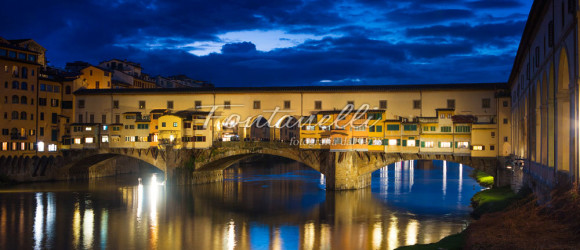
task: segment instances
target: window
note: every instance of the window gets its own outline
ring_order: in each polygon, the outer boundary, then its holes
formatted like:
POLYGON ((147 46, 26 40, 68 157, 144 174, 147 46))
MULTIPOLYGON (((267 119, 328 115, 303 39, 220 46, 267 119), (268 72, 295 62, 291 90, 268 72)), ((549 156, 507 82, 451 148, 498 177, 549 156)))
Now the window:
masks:
POLYGON ((84 115, 80 114, 78 116, 78 123, 82 123, 83 121, 83 116, 84 115))
POLYGON ((504 142, 508 142, 508 137, 506 137, 508 136, 504 137, 504 142))
POLYGON ((286 100, 285 102, 284 100, 284 109, 290 109, 291 107, 291 101, 286 100))
POLYGON ((101 123, 105 124, 106 122, 106 115, 104 115, 106 114, 102 115, 101 123))
POLYGON ((176 122, 174 122, 173 125, 173 127, 178 127, 178 123, 176 122))
POLYGON ((12 89, 19 89, 20 86, 18 85, 20 85, 18 81, 13 81, 12 85, 12 89))
POLYGON ((78 100, 78 106, 77 104, 78 108, 85 108, 85 100, 78 100))
POLYGON ((24 90, 28 90, 28 86, 26 82, 22 82, 21 84, 21 88, 19 89, 24 90))
POLYGON ((13 111, 12 114, 12 119, 14 120, 18 120, 19 118, 19 113, 17 111, 13 111))
POLYGON ((424 141, 426 142, 422 142, 424 143, 424 147, 427 148, 433 148, 434 146, 434 142, 432 141, 424 141))
POLYGON ((315 101, 314 109, 319 110, 323 109, 322 108, 322 101, 315 101))
POLYGON ((447 108, 450 109, 455 109, 455 100, 453 99, 448 99, 447 102, 447 108))
POLYGON ((508 107, 508 101, 503 101, 503 107, 508 107))
POLYGON ((400 126, 396 124, 389 124, 391 125, 387 125, 387 131, 398 131, 400 130, 400 126))
POLYGON ((149 124, 137 124, 137 129, 149 129, 149 124))
POLYGON ((421 109, 421 100, 413 100, 413 109, 421 109))
POLYGON ((55 113, 50 114, 52 115, 51 120, 52 124, 57 124, 58 122, 58 115, 59 114, 55 113))
POLYGON ((202 104, 202 102, 200 101, 195 101, 194 107, 197 109, 201 108, 202 104))
POLYGON ((484 150, 484 146, 478 145, 474 145, 472 150, 477 151, 482 151, 484 150))
POLYGON ((407 140, 406 144, 408 148, 409 147, 416 147, 416 141, 414 140, 407 140))
POLYGON ((469 148, 469 142, 465 142, 457 141, 459 142, 455 142, 455 147, 461 149, 465 149, 469 148))
POLYGON ((441 128, 441 132, 452 132, 452 130, 451 126, 442 126, 441 128))
POLYGON ((48 151, 51 152, 56 152, 57 150, 57 145, 55 144, 49 144, 48 147, 48 151))
POLYGON ((13 95, 12 98, 12 103, 14 104, 18 104, 20 99, 17 95, 13 95))
POLYGON ((59 100, 57 99, 51 99, 51 107, 58 107, 59 105, 59 100))
POLYGON ((359 125, 361 126, 356 126, 354 127, 354 131, 366 131, 366 127, 363 125, 359 125))
POLYGON ((371 120, 381 120, 382 118, 382 113, 369 113, 368 115, 368 119, 371 120))
POLYGON ((27 70, 29 70, 25 67, 22 67, 21 73, 21 77, 26 79, 28 77, 28 73, 27 70))
POLYGON ((417 129, 417 125, 415 124, 407 124, 409 125, 404 125, 404 131, 416 131, 417 129))
POLYGON ((430 129, 430 131, 436 131, 436 126, 431 126, 430 129))
POLYGON ((47 104, 47 98, 39 98, 38 103, 39 106, 46 106, 47 104))
POLYGON ((503 119, 503 124, 508 124, 508 119, 506 118, 503 119))
POLYGON ((369 128, 369 132, 382 132, 382 126, 370 126, 369 128))
POLYGON ((113 109, 119 109, 119 100, 113 100, 113 109))
POLYGON ((354 108, 354 101, 347 101, 347 105, 352 105, 354 108))
POLYGON ((387 100, 380 100, 379 103, 379 108, 382 109, 387 109, 387 100))
POLYGON ((27 120, 27 113, 23 111, 19 114, 21 114, 20 117, 21 120, 27 120))
POLYGON ((90 123, 94 123, 94 114, 90 114, 89 117, 89 121, 90 123))
POLYGON ((333 144, 335 145, 339 145, 342 144, 342 138, 338 137, 334 138, 333 144))
POLYGON ((254 101, 253 104, 253 109, 260 109, 261 107, 260 108, 261 104, 260 101, 254 101))
POLYGON ((121 115, 117 114, 115 116, 115 123, 119 123, 120 121, 120 116, 121 115))
POLYGON ((495 137, 495 132, 492 131, 491 133, 491 137, 495 137))
POLYGON ((439 142, 439 147, 442 148, 451 148, 451 142, 439 142))
POLYGON ((231 109, 231 105, 230 101, 224 101, 224 109, 231 109))
POLYGON ((46 85, 46 91, 49 92, 53 92, 53 85, 46 85))
POLYGON ((495 145, 490 145, 490 150, 493 150, 491 151, 495 150, 495 145))
POLYGON ((489 98, 486 98, 482 99, 482 108, 490 108, 490 100, 489 98))
POLYGON ((40 127, 39 130, 39 134, 40 136, 44 136, 44 127, 40 127))
POLYGON ((455 132, 463 133, 467 133, 471 132, 470 127, 468 126, 456 126, 455 132))
POLYGON ((391 146, 396 146, 397 144, 397 139, 389 139, 388 141, 388 145, 391 146))
POLYGON ((162 122, 162 127, 166 127, 166 122, 162 122))
POLYGON ((44 121, 44 112, 41 112, 40 115, 40 120, 43 121, 44 121))
POLYGON ((81 138, 74 138, 74 144, 81 144, 81 138))
POLYGON ((173 109, 174 107, 174 102, 172 101, 167 101, 167 109, 173 109))
POLYGON ((146 102, 144 100, 140 100, 142 101, 139 101, 138 108, 141 109, 145 109, 146 107, 146 102))
POLYGON ((2 135, 9 135, 9 129, 2 129, 2 135))

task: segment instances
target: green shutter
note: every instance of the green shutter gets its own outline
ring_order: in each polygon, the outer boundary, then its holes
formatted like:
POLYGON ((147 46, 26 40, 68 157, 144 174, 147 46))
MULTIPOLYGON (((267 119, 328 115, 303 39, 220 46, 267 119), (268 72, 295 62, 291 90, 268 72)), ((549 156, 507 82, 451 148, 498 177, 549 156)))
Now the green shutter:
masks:
POLYGON ((456 140, 455 144, 455 148, 458 148, 458 142, 456 140))
POLYGON ((421 141, 421 148, 424 148, 425 146, 425 141, 421 141))
POLYGON ((402 142, 402 146, 407 146, 407 140, 403 140, 402 142))
POLYGON ((420 140, 415 140, 415 145, 418 146, 420 142, 420 140))
POLYGON ((383 139, 382 141, 383 143, 382 144, 386 146, 388 146, 388 139, 383 139))
POLYGON ((438 148, 441 148, 441 142, 439 140, 438 144, 438 148))
POLYGON ((401 139, 397 139, 397 146, 400 146, 401 144, 401 139))

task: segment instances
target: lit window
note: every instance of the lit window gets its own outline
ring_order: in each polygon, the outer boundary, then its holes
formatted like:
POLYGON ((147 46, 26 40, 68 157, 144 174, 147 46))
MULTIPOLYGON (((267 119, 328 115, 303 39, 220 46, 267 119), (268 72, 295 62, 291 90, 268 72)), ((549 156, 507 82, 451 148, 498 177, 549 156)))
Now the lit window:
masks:
POLYGON ((6 142, 2 142, 2 151, 7 151, 8 149, 8 143, 6 142))
POLYGON ((425 147, 428 148, 433 148, 434 146, 434 142, 432 141, 425 141, 425 147))
POLYGON ((110 142, 109 141, 109 139, 108 135, 103 135, 101 139, 101 142, 106 143, 110 142))
POLYGON ((389 139, 388 141, 388 145, 391 146, 396 146, 397 144, 397 139, 389 139))
POLYGON ((92 127, 85 127, 85 130, 88 131, 92 131, 92 127))
POLYGON ((74 140, 74 144, 81 144, 81 138, 75 138, 74 140))
POLYGON ((484 147, 480 145, 476 146, 473 146, 473 150, 476 151, 480 151, 484 150, 484 147))
POLYGON ((158 142, 158 136, 159 135, 155 134, 153 136, 153 142, 158 142))
POLYGON ((176 123, 175 121, 173 124, 173 127, 177 127, 178 125, 177 121, 176 123))
POLYGON ((440 147, 443 148, 450 148, 451 146, 451 142, 440 142, 440 147))
POLYGON ((85 143, 93 143, 94 142, 94 138, 92 137, 86 137, 85 139, 85 143))
POLYGON ((103 131, 107 131, 108 130, 108 126, 107 125, 103 125, 103 131))
POLYGON ((324 145, 330 145, 331 141, 330 138, 322 138, 321 140, 321 144, 324 145))
POLYGON ((407 142, 407 146, 410 147, 415 147, 416 145, 415 140, 408 140, 407 142))
POLYGON ((374 139, 372 142, 372 145, 378 146, 382 145, 382 140, 378 139, 374 139))
POLYGON ((26 143, 25 142, 21 142, 21 150, 26 150, 26 143))
POLYGON ((334 145, 338 145, 342 144, 342 138, 334 138, 334 143, 333 141, 334 145))
POLYGON ((37 144, 38 152, 44 152, 44 142, 38 142, 37 144))
POLYGON ((48 147, 48 151, 51 152, 56 152, 57 150, 57 145, 55 144, 49 144, 48 147))
POLYGON ((469 148, 469 143, 467 142, 456 142, 456 148, 465 149, 469 148))

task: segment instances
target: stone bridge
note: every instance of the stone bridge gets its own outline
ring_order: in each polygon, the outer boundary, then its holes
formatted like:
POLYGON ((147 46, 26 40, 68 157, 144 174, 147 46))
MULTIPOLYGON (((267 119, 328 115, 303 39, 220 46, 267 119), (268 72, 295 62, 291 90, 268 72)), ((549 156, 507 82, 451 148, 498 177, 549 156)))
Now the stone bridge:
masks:
POLYGON ((509 184, 509 178, 500 178, 506 175, 501 173, 503 164, 502 159, 494 158, 473 158, 469 156, 463 156, 436 154, 415 154, 353 151, 343 152, 331 152, 327 150, 310 150, 300 149, 287 143, 277 142, 215 142, 213 147, 209 149, 159 149, 155 148, 143 149, 119 148, 69 151, 64 154, 61 160, 57 161, 60 165, 56 173, 57 179, 93 178, 127 172, 128 161, 137 159, 152 165, 164 171, 170 182, 181 184, 205 183, 223 180, 223 170, 242 159, 257 155, 273 155, 291 159, 304 164, 324 174, 326 178, 327 189, 332 190, 358 189, 369 186, 372 172, 389 164, 406 160, 444 160, 467 165, 495 176, 497 186, 509 184))

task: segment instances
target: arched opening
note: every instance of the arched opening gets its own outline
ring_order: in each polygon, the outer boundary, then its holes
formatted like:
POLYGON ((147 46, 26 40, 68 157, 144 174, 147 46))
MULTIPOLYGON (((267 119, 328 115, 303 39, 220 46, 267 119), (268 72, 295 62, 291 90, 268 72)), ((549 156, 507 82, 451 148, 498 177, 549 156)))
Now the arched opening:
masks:
POLYGON ((542 76, 541 89, 540 93, 541 93, 541 132, 541 162, 544 165, 548 165, 548 126, 548 96, 547 77, 545 71, 542 76))
POLYGON ((554 97, 555 90, 554 77, 554 67, 555 66, 551 65, 549 74, 548 79, 548 100, 547 98, 548 106, 548 150, 547 148, 548 154, 548 166, 554 167, 555 159, 555 120, 554 97))
POLYGON ((21 85, 21 89, 23 90, 27 90, 28 88, 28 86, 26 82, 22 82, 21 85))
POLYGON ((295 117, 289 116, 282 120, 282 122, 277 126, 281 129, 280 130, 279 140, 283 142, 289 142, 293 140, 299 140, 299 125, 298 121, 295 117))
POLYGON ((19 118, 19 113, 17 111, 13 111, 12 114, 12 119, 14 120, 18 120, 19 118))
POLYGON ((17 95, 13 95, 12 98, 12 104, 18 104, 20 100, 20 99, 17 95))
MULTIPOLYGON (((82 159, 70 165, 68 170, 70 178, 75 179, 87 179, 98 178, 128 174, 133 174, 145 177, 149 177, 153 174, 163 175, 164 170, 159 167, 144 160, 129 156, 109 153, 107 154, 103 154, 93 155, 82 159)), ((158 177, 158 180, 162 181, 163 177, 158 177)))
POLYGON ((558 66, 558 73, 557 77, 558 81, 557 96, 557 144, 557 170, 569 172, 570 170, 570 146, 572 145, 570 136, 571 134, 570 118, 571 114, 570 109, 570 97, 569 86, 570 82, 568 62, 568 58, 565 49, 563 48, 560 53, 560 58, 558 66))
POLYGON ((250 140, 255 141, 269 141, 270 139, 270 125, 266 119, 262 116, 257 116, 254 120, 251 125, 250 132, 250 140))
POLYGON ((20 101, 21 104, 27 104, 27 97, 25 96, 21 96, 20 101))
POLYGON ((20 119, 23 120, 27 120, 27 113, 23 111, 22 111, 20 115, 20 119))

